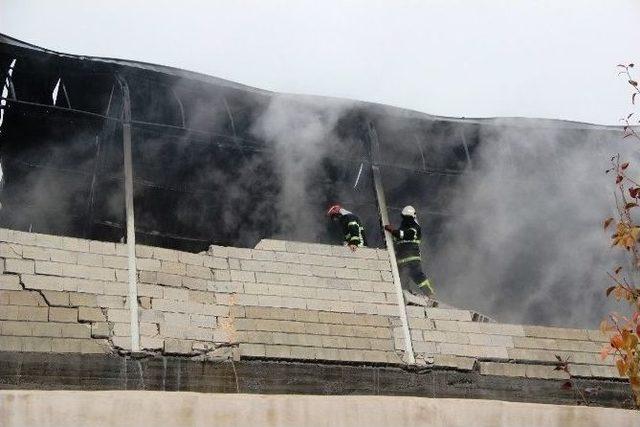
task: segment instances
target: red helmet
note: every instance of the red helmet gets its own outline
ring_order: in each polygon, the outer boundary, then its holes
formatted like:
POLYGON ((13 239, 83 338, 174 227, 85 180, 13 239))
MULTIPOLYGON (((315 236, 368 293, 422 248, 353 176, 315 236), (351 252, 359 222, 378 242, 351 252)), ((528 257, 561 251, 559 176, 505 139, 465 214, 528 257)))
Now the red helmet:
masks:
POLYGON ((327 216, 332 216, 340 214, 340 210, 342 209, 341 205, 337 204, 335 204, 330 207, 327 212, 327 216))

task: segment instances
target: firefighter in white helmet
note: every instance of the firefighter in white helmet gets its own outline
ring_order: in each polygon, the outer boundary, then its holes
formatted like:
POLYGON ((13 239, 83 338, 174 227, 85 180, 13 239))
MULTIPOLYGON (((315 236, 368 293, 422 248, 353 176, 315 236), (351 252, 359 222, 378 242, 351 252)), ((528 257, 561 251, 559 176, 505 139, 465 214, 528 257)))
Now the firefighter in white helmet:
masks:
POLYGON ((393 235, 396 252, 397 263, 403 288, 415 295, 422 296, 432 297, 434 293, 431 283, 423 271, 421 263, 420 245, 421 235, 421 228, 416 218, 416 212, 415 208, 409 205, 402 208, 402 220, 398 230, 391 225, 385 225, 384 229, 393 235))

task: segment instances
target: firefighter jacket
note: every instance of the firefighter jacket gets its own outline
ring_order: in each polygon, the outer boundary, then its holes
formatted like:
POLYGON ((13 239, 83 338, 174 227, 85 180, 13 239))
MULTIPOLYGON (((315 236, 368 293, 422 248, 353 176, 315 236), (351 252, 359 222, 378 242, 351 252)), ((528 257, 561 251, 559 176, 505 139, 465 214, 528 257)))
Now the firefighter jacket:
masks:
POLYGON ((421 228, 415 218, 406 216, 403 216, 400 228, 391 232, 394 238, 397 261, 398 265, 413 261, 420 261, 421 257, 420 250, 421 228))
POLYGON ((345 243, 349 245, 365 246, 366 242, 364 234, 364 229, 359 218, 349 211, 342 209, 339 220, 343 231, 345 243))

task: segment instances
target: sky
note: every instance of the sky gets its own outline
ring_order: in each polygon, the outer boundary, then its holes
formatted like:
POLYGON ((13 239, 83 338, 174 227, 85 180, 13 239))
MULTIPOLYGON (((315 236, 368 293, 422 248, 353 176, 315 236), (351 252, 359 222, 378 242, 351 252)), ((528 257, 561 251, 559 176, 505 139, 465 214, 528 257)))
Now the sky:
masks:
POLYGON ((256 87, 281 92, 340 97, 387 104, 432 114, 459 117, 519 116, 564 119, 614 125, 631 110, 626 82, 617 76, 616 63, 640 61, 640 0, 427 0, 419 1, 397 0, 308 1, 264 0, 213 1, 117 0, 105 1, 57 0, 0 0, 0 32, 22 40, 65 53, 122 58, 161 64, 201 72, 256 87))

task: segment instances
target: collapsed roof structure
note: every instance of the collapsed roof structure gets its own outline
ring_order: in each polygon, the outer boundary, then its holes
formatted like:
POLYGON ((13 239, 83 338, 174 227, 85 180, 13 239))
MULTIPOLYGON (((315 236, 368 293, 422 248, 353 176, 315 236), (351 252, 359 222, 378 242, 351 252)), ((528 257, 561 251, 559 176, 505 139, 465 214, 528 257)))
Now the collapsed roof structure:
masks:
MULTIPOLYGON (((523 299, 516 288, 535 289, 548 280, 555 293, 567 281, 583 281, 584 265, 553 273, 552 279, 542 275, 566 248, 558 245, 544 215, 532 214, 533 225, 516 216, 512 182, 483 182, 478 172, 488 163, 493 167, 506 165, 526 180, 540 169, 545 178, 566 170, 563 160, 575 156, 577 144, 594 153, 587 140, 613 140, 618 138, 618 128, 571 122, 519 119, 459 119, 438 117, 381 105, 334 99, 279 94, 180 69, 117 59, 87 57, 57 53, 0 34, 0 71, 4 85, 0 131, 0 163, 2 175, 0 226, 13 229, 117 242, 126 236, 123 137, 124 110, 130 109, 135 229, 137 243, 198 252, 213 244, 253 247, 262 237, 321 243, 340 242, 323 215, 327 205, 338 200, 364 220, 369 246, 384 247, 371 166, 378 165, 391 220, 397 217, 404 204, 414 205, 428 238, 422 243, 426 261, 437 283, 447 283, 442 292, 460 305, 479 302, 477 309, 515 321, 519 317, 548 323, 547 300, 524 307, 515 302, 523 299), (517 247, 506 248, 495 236, 504 234, 505 224, 482 224, 473 214, 521 226, 523 235, 503 236, 508 242, 519 241, 517 247), (553 152, 545 156, 521 146, 520 136, 553 142, 553 152), (483 195, 477 205, 470 204, 475 195, 491 186, 497 201, 483 195), (497 295, 504 293, 511 301, 512 311, 497 295), (497 147, 501 156, 487 155, 487 147, 497 147), (475 288, 493 298, 482 298, 468 290, 475 288), (495 241, 503 250, 496 252, 486 245, 495 241), (544 254, 536 249, 542 245, 549 249, 544 254), (371 147, 379 143, 378 155, 371 147), (502 261, 510 253, 515 259, 502 261)), ((595 319, 561 315, 558 320, 578 324, 595 319)), ((544 185, 522 190, 522 200, 529 198, 544 185)), ((607 150, 594 151, 606 159, 607 150)), ((544 199, 556 191, 545 189, 544 199)), ((593 251, 585 249, 590 263, 593 251)), ((559 305, 548 310, 562 311, 559 305)))

